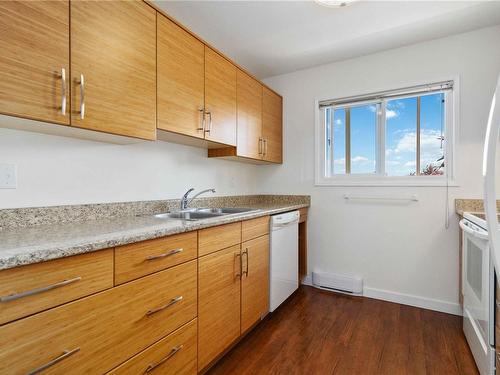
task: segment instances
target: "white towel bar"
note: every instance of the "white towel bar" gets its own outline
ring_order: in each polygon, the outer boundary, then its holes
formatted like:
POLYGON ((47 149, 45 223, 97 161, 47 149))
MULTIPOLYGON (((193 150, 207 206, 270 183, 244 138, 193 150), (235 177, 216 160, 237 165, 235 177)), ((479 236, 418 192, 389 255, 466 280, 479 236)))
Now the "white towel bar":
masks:
POLYGON ((345 194, 344 197, 345 200, 372 200, 393 201, 415 201, 415 202, 419 201, 418 196, 416 195, 407 196, 403 197, 402 196, 398 197, 376 196, 373 196, 355 195, 345 194))

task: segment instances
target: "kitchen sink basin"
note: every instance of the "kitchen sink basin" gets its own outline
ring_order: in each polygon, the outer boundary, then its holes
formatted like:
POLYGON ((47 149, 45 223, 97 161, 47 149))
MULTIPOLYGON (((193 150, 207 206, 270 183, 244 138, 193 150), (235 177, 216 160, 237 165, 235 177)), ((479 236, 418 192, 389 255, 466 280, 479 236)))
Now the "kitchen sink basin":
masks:
POLYGON ((222 216, 222 214, 208 212, 190 211, 183 211, 179 212, 174 212, 154 215, 154 217, 159 218, 169 218, 185 220, 195 220, 206 219, 215 217, 222 216))
POLYGON ((154 216, 155 218, 166 219, 170 218, 190 221, 206 219, 217 217, 242 213, 254 211, 258 211, 258 209, 248 208, 239 208, 230 207, 226 208, 197 208, 181 211, 166 213, 155 214, 154 216))
POLYGON ((254 211, 258 211, 258 209, 248 208, 229 207, 227 208, 201 208, 197 209, 197 212, 207 212, 225 215, 242 213, 254 211))

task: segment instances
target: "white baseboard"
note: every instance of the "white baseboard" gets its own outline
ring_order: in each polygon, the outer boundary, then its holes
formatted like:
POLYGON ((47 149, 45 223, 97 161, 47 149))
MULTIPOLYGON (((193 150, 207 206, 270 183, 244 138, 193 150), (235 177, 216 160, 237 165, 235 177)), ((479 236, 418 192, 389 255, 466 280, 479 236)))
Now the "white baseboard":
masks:
POLYGON ((302 279, 301 284, 304 285, 312 286, 313 285, 312 282, 312 276, 310 275, 308 275, 302 279))
POLYGON ((371 298, 393 302, 405 305, 413 306, 436 311, 462 316, 462 309, 460 304, 424 297, 401 293, 384 290, 374 288, 364 287, 363 296, 371 298))
MULTIPOLYGON (((442 312, 460 316, 462 316, 462 309, 460 304, 424 297, 390 291, 367 287, 364 287, 363 296, 369 298, 376 299, 407 305, 442 312)), ((302 279, 301 284, 304 285, 312 286, 312 275, 308 275, 302 279)))

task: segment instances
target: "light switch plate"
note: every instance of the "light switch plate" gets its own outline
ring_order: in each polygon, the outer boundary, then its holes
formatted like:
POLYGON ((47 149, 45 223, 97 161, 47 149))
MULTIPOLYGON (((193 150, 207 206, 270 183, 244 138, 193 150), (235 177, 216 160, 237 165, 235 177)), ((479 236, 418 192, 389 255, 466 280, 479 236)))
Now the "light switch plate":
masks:
POLYGON ((13 164, 0 163, 0 189, 17 189, 17 165, 13 164))

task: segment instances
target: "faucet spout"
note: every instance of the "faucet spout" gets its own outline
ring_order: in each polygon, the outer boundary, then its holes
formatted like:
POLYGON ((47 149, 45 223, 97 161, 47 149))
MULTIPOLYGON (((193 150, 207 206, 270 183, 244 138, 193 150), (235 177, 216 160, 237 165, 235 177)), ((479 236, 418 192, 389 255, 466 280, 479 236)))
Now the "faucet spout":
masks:
POLYGON ((209 192, 215 193, 217 191, 216 190, 212 188, 203 190, 193 196, 192 198, 188 199, 189 194, 194 190, 194 188, 190 188, 183 196, 181 200, 180 207, 181 210, 186 210, 191 202, 200 195, 209 192))

